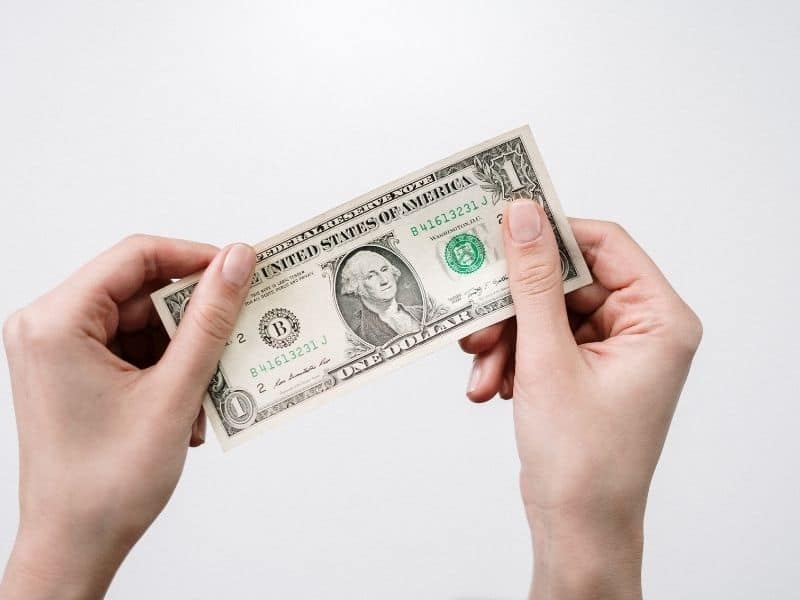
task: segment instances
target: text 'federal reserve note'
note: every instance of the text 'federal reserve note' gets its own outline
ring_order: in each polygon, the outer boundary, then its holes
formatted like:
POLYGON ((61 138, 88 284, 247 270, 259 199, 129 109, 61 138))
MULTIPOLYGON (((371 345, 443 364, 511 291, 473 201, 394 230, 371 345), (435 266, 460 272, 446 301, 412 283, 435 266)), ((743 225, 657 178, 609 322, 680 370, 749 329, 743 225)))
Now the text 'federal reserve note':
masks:
MULTIPOLYGON (((248 297, 208 390, 204 406, 222 446, 227 449, 277 421, 330 398, 343 391, 479 329, 514 315, 502 248, 501 225, 504 202, 532 198, 545 208, 558 243, 566 293, 591 282, 591 277, 559 203, 529 129, 524 127, 494 138, 391 183, 256 245, 257 261, 248 297)), ((200 276, 192 276, 155 292, 151 297, 170 336, 174 335, 200 276)))

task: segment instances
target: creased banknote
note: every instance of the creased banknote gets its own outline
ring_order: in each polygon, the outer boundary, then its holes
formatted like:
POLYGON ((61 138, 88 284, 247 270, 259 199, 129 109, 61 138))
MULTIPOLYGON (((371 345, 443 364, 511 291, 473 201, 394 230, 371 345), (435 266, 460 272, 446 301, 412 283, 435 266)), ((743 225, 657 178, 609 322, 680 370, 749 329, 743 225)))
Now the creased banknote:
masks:
MULTIPOLYGON (((337 394, 481 328, 514 315, 502 250, 501 223, 504 202, 531 197, 543 206, 559 243, 564 288, 568 292, 591 282, 591 277, 557 198, 529 128, 522 127, 461 152, 386 185, 256 245, 257 262, 246 301, 208 391, 204 408, 223 447, 228 449, 271 424, 331 398, 337 394)), ((170 337, 175 333, 200 275, 192 276, 152 293, 152 299, 170 337)))

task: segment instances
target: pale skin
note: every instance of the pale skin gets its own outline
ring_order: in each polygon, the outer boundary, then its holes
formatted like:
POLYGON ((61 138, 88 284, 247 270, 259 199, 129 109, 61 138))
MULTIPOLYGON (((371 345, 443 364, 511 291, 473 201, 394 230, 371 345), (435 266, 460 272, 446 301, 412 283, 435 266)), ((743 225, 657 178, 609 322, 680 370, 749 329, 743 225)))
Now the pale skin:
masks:
MULTIPOLYGON (((124 557, 165 506, 180 477, 189 447, 203 442, 205 421, 200 402, 240 309, 256 258, 251 248, 240 244, 220 250, 203 244, 135 235, 105 252, 57 288, 6 320, 3 336, 10 369, 20 448, 20 518, 17 538, 0 586, 0 598, 102 598, 124 557), (207 268, 175 337, 167 346, 147 295, 168 280, 207 268)), ((532 534, 535 554, 532 599, 635 598, 641 597, 642 522, 649 484, 682 386, 702 331, 698 320, 643 252, 620 228, 602 222, 572 221, 576 236, 593 272, 595 283, 564 298, 555 243, 550 227, 536 227, 544 216, 534 202, 516 201, 503 223, 511 286, 518 317, 462 339, 462 348, 477 356, 468 388, 468 398, 480 403, 498 394, 513 398, 522 495, 532 534)))
POLYGON ((534 545, 534 575, 530 595, 536 600, 563 599, 641 598, 641 571, 644 511, 650 484, 679 395, 703 332, 699 319, 671 287, 661 272, 626 232, 616 224, 572 219, 572 228, 593 275, 594 283, 564 297, 559 259, 554 236, 540 207, 531 201, 518 201, 507 207, 503 224, 505 249, 517 318, 476 333, 461 341, 463 350, 476 355, 467 396, 478 403, 497 395, 513 399, 516 440, 521 463, 520 486, 534 545))
POLYGON ((9 318, 3 329, 18 427, 20 463, 20 516, 17 538, 0 587, 0 599, 101 598, 124 557, 164 507, 180 478, 189 445, 203 443, 205 418, 200 414, 202 396, 240 309, 256 259, 251 247, 239 244, 220 251, 209 245, 136 235, 105 252, 51 292, 9 318), (165 351, 148 294, 174 277, 181 277, 207 267, 176 335, 165 351))

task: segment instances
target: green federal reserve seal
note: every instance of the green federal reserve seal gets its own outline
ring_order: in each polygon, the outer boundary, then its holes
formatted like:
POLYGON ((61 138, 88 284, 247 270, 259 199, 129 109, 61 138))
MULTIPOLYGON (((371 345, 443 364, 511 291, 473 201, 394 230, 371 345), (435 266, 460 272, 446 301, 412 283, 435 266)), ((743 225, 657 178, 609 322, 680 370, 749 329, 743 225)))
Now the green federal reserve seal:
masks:
POLYGON ((451 239, 447 244, 444 253, 447 264, 454 272, 461 274, 466 274, 473 273, 481 267, 485 259, 485 249, 484 245, 479 238, 471 234, 458 234, 451 239))

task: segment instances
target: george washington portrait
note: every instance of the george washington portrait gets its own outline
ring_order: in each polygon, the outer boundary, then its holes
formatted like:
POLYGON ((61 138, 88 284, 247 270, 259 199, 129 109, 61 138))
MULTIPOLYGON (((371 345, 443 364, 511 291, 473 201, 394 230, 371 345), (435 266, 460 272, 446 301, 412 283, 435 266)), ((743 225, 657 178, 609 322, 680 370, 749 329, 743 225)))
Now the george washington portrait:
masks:
POLYGON ((380 346, 399 336, 419 331, 422 325, 423 315, 422 293, 416 278, 407 264, 398 256, 382 246, 369 245, 355 249, 344 259, 338 272, 336 287, 336 298, 341 315, 354 334, 372 346, 380 346))

